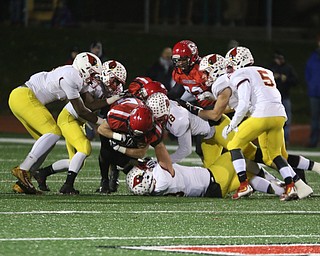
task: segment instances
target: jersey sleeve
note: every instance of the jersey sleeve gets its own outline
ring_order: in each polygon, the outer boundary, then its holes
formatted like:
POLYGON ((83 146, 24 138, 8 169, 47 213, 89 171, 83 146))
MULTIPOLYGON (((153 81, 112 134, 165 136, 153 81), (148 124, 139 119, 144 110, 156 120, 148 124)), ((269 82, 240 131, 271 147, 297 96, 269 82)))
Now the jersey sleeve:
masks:
POLYGON ((58 80, 61 88, 65 93, 67 97, 67 99, 72 100, 70 99, 75 99, 80 97, 80 91, 82 90, 83 86, 83 81, 79 75, 71 72, 66 74, 58 80))

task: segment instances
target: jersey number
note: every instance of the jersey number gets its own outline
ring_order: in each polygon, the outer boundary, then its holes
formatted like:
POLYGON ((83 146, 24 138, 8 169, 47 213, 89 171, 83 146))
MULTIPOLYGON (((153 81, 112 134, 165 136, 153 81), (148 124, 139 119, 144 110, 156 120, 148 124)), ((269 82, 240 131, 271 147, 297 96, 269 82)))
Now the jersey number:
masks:
POLYGON ((172 125, 172 124, 175 120, 175 118, 171 113, 168 118, 168 123, 171 127, 172 125))
POLYGON ((273 81, 270 77, 270 74, 267 72, 263 70, 258 70, 256 71, 260 74, 261 78, 266 86, 274 87, 273 86, 275 85, 273 81))

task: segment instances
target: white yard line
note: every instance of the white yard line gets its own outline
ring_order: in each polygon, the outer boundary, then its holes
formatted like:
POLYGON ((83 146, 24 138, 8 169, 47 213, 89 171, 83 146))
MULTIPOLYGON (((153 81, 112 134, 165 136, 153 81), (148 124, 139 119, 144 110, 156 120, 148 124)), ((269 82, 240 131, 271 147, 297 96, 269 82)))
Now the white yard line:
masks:
MULTIPOLYGON (((28 144, 32 144, 36 141, 32 139, 14 138, 0 138, 0 143, 15 143, 28 144)), ((297 154, 307 156, 320 156, 320 152, 316 152, 293 150, 288 150, 288 153, 297 154)), ((178 146, 174 145, 166 145, 167 149, 170 150, 176 150, 178 146)), ((99 148, 100 146, 100 142, 99 142, 93 141, 95 142, 91 142, 91 145, 96 148, 99 148)), ((65 145, 65 141, 63 140, 59 140, 57 143, 57 145, 65 145)), ((193 147, 193 152, 195 149, 195 147, 193 147)))
POLYGON ((13 241, 56 241, 60 240, 64 241, 69 240, 69 241, 90 240, 128 240, 126 241, 133 240, 164 240, 173 239, 171 240, 178 239, 234 239, 241 239, 264 238, 320 238, 320 235, 278 235, 259 235, 237 236, 156 236, 136 237, 138 236, 132 237, 109 237, 105 236, 99 237, 42 237, 34 238, 36 237, 25 238, 27 237, 19 238, 0 238, 0 242, 13 241))
MULTIPOLYGON (((194 213, 203 214, 241 214, 258 214, 262 215, 267 214, 298 214, 304 215, 313 214, 320 214, 320 211, 218 211, 198 210, 194 211, 166 210, 157 210, 153 211, 109 211, 105 214, 170 214, 174 213, 189 214, 196 214, 194 213)), ((0 212, 0 215, 9 215, 30 214, 101 214, 105 212, 101 211, 77 211, 71 210, 69 211, 35 211, 13 212, 0 212)))

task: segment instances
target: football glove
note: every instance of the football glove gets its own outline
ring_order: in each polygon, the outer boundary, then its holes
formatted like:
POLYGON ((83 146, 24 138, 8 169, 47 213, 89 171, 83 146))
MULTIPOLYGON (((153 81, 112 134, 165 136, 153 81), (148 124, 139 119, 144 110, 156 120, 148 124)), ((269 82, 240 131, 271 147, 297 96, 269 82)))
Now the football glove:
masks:
POLYGON ((178 101, 181 106, 185 108, 190 112, 195 115, 198 115, 199 111, 204 109, 200 108, 202 107, 198 107, 194 105, 189 102, 183 101, 184 100, 180 100, 178 101))
POLYGON ((200 101, 207 100, 209 100, 213 98, 213 94, 211 92, 207 91, 204 92, 200 94, 196 95, 196 99, 200 101))
POLYGON ((225 126, 222 132, 222 137, 225 139, 227 139, 228 134, 232 132, 233 131, 237 132, 238 131, 237 127, 234 127, 229 124, 230 125, 225 126))

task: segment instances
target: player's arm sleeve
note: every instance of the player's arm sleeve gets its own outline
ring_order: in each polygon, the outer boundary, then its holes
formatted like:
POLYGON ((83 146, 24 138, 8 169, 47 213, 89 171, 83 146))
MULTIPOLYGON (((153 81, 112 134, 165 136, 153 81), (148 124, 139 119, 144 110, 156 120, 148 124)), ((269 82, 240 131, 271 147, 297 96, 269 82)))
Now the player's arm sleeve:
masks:
POLYGON ((67 99, 71 100, 72 99, 76 99, 80 97, 80 93, 76 83, 67 78, 68 77, 66 77, 60 78, 59 83, 59 84, 62 90, 66 93, 67 99))
POLYGON ((191 131, 189 128, 184 134, 179 137, 178 138, 178 147, 177 149, 174 153, 170 155, 172 162, 175 163, 179 162, 186 157, 192 153, 192 142, 191 131))
POLYGON ((249 109, 250 105, 250 95, 251 93, 249 81, 246 79, 245 79, 238 84, 238 96, 239 100, 233 117, 230 123, 231 126, 233 127, 237 127, 241 121, 242 121, 249 109))

